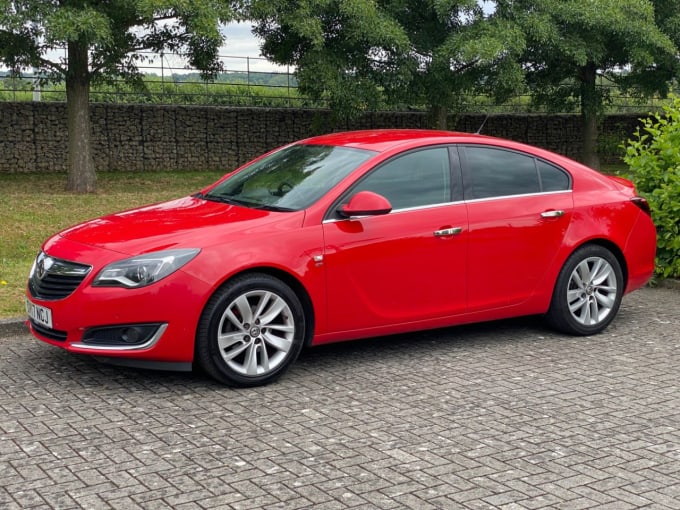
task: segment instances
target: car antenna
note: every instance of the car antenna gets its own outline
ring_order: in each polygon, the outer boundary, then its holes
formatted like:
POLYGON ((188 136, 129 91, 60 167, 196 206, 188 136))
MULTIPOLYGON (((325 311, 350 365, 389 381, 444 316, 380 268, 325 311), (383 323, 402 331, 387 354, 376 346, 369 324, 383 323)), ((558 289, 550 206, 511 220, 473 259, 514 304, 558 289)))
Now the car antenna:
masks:
POLYGON ((482 123, 478 129, 475 133, 475 134, 479 135, 484 127, 489 117, 489 114, 487 113, 482 123))

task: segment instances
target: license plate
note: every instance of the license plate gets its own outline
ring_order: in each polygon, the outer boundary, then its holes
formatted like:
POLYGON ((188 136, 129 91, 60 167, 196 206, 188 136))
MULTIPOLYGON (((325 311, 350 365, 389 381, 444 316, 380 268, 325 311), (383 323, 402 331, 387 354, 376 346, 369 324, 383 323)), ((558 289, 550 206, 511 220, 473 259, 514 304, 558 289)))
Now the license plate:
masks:
POLYGON ((30 301, 26 298, 26 309, 28 316, 32 319, 37 323, 43 326, 51 329, 53 328, 52 317, 52 312, 49 308, 35 304, 30 301))

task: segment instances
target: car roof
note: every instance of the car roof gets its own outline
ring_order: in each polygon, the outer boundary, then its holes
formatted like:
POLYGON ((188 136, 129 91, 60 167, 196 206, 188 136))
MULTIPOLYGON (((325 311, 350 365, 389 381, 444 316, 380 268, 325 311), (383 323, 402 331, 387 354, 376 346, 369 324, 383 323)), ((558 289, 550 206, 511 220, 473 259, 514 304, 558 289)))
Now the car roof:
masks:
POLYGON ((341 146, 370 150, 382 152, 409 142, 417 145, 435 143, 454 143, 476 139, 489 141, 498 139, 481 135, 457 132, 419 129, 379 129, 375 130, 364 130, 333 133, 314 137, 303 140, 299 143, 307 144, 341 146))
POLYGON ((472 143, 519 151, 543 158, 552 163, 575 170, 577 168, 589 174, 598 174, 600 173, 570 158, 542 148, 498 137, 461 132, 420 129, 373 129, 331 133, 302 140, 295 143, 320 145, 341 146, 383 152, 400 147, 411 148, 421 146, 439 144, 472 143))

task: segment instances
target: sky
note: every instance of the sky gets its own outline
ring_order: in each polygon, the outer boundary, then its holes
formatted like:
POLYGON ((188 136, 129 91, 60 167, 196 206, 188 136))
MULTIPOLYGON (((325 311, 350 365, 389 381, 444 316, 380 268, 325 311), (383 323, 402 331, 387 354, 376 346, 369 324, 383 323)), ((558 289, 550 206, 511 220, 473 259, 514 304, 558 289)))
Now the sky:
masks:
POLYGON ((245 23, 231 23, 225 26, 222 31, 227 38, 226 43, 220 53, 226 58, 221 58, 228 71, 286 71, 286 67, 278 66, 261 57, 260 50, 260 41, 251 33, 252 25, 247 22, 245 23))
MULTIPOLYGON (((279 66, 268 61, 260 56, 260 44, 257 38, 251 32, 251 23, 238 23, 234 22, 224 26, 221 31, 226 37, 226 43, 220 51, 221 59, 225 67, 225 71, 256 72, 287 72, 287 67, 279 66)), ((166 54, 163 58, 163 71, 167 70, 171 73, 180 73, 187 72, 185 60, 177 56, 166 54)), ((149 65, 147 69, 141 69, 145 72, 160 74, 159 69, 161 65, 160 58, 156 57, 149 65)))
MULTIPOLYGON (((244 72, 251 71, 268 72, 272 71, 285 72, 289 70, 284 66, 279 66, 267 61, 260 56, 260 41, 251 33, 252 25, 248 22, 238 23, 234 22, 223 26, 223 33, 227 39, 225 46, 221 49, 222 60, 227 71, 239 71, 244 72)), ((160 57, 156 57, 146 69, 142 68, 142 72, 159 73, 159 68, 167 69, 169 73, 179 73, 186 72, 186 62, 181 58, 170 55, 164 55, 162 64, 160 57)), ((487 14, 494 11, 495 2, 488 0, 479 0, 487 14)), ((64 56, 60 52, 54 52, 54 54, 48 54, 48 58, 58 59, 64 56)), ((4 66, 0 66, 0 70, 5 70, 4 66)))
POLYGON ((223 32, 227 38, 227 42, 225 50, 226 54, 237 56, 260 57, 259 42, 255 36, 251 32, 251 23, 230 23, 224 27, 223 32))

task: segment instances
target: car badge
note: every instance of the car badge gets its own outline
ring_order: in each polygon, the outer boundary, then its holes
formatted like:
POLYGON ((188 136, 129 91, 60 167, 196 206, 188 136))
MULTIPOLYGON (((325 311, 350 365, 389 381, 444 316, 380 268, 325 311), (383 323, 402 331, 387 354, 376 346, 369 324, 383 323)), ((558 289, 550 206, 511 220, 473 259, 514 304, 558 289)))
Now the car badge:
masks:
POLYGON ((42 280, 48 272, 52 266, 54 262, 50 257, 46 257, 39 261, 37 267, 37 273, 38 279, 42 280))

